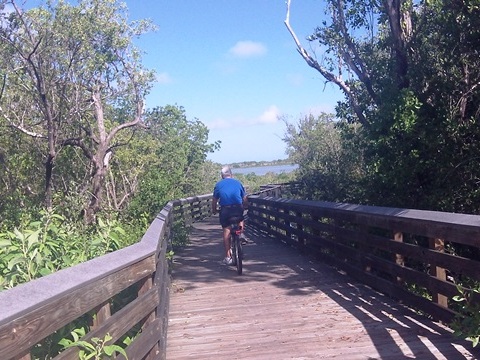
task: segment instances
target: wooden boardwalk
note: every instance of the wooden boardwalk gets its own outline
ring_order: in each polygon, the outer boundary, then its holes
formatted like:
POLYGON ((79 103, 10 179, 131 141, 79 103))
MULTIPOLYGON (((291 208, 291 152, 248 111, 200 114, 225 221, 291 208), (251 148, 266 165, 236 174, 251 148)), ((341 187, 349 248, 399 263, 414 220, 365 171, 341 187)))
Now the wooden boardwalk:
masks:
POLYGON ((349 360, 400 359, 480 359, 480 351, 471 349, 471 344, 453 337, 449 329, 422 316, 325 265, 312 260, 278 241, 247 231, 250 242, 245 247, 244 275, 238 276, 234 268, 220 265, 222 255, 221 232, 217 216, 194 225, 190 245, 175 255, 167 343, 167 360, 194 359, 343 359, 349 360))

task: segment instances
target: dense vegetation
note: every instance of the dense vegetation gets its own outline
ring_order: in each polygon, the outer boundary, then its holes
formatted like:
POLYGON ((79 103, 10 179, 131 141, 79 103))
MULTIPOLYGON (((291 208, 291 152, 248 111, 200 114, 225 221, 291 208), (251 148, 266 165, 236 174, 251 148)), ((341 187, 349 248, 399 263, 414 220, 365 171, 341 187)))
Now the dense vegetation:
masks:
POLYGON ((300 181, 303 185, 302 195, 310 198, 389 206, 472 213, 480 213, 480 168, 478 164, 480 157, 480 4, 476 1, 455 2, 440 0, 414 2, 408 1, 391 2, 361 1, 349 2, 327 0, 327 20, 317 27, 308 40, 324 51, 322 59, 318 61, 297 42, 301 54, 307 63, 331 83, 343 91, 346 100, 337 105, 336 114, 324 114, 318 117, 307 116, 296 124, 288 124, 285 137, 292 161, 300 165, 300 181))
POLYGON ((134 38, 155 27, 145 21, 128 23, 125 6, 114 0, 82 1, 76 6, 62 1, 27 10, 23 9, 15 2, 1 2, 2 16, 0 35, 0 180, 0 290, 136 242, 154 217, 168 200, 209 192, 218 177, 219 165, 206 160, 208 153, 218 149, 219 143, 208 144, 208 128, 197 119, 187 119, 183 107, 169 105, 152 109, 144 109, 144 99, 154 80, 154 73, 143 67, 139 51, 133 45, 134 38))

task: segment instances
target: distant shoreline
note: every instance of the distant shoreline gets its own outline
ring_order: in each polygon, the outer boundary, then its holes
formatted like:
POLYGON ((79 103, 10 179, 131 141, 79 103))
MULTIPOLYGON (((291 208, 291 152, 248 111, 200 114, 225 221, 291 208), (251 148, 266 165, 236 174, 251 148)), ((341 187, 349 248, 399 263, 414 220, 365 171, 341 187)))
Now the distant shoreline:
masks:
POLYGON ((274 166, 291 166, 295 165, 291 161, 287 159, 282 159, 284 160, 261 161, 249 161, 233 163, 229 164, 230 167, 235 169, 244 168, 265 167, 274 166))
POLYGON ((298 168, 297 164, 278 164, 276 165, 264 166, 242 167, 244 168, 236 167, 232 167, 233 174, 241 174, 246 175, 252 173, 256 175, 264 175, 271 172, 276 174, 285 173, 290 173, 298 168))

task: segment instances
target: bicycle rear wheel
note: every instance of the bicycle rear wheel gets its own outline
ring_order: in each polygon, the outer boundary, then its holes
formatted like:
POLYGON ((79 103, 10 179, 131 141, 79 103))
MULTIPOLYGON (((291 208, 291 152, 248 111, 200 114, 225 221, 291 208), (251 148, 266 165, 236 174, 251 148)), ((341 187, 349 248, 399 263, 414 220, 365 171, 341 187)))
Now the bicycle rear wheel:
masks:
POLYGON ((242 274, 243 268, 242 260, 243 256, 242 248, 240 239, 236 234, 233 238, 234 246, 234 261, 236 264, 237 274, 240 275, 242 274))

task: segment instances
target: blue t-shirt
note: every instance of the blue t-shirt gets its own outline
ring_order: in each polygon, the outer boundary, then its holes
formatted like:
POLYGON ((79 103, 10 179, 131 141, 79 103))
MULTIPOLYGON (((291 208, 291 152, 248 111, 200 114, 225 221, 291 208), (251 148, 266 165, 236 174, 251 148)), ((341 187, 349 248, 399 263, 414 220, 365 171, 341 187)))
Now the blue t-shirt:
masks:
POLYGON ((240 206, 243 202, 243 199, 245 195, 245 190, 241 182, 233 178, 224 178, 216 183, 215 188, 214 186, 213 196, 218 199, 220 206, 235 205, 239 204, 240 206))

